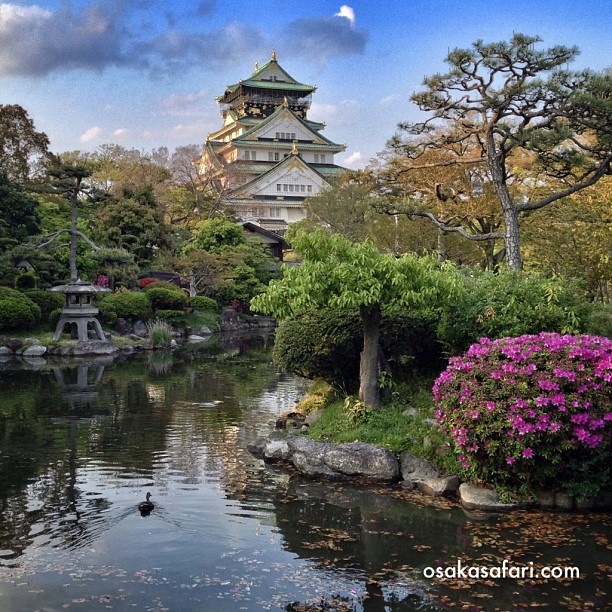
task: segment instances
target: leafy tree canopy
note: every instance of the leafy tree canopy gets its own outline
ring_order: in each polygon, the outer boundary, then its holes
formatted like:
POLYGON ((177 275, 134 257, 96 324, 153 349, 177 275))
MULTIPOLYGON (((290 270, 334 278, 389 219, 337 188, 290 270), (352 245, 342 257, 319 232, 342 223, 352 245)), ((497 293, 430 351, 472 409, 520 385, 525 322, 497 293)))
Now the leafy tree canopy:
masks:
MULTIPOLYGON (((508 267, 516 269, 522 268, 520 247, 519 218, 522 214, 539 209, 590 186, 610 172, 612 121, 612 77, 611 73, 597 74, 590 71, 573 72, 563 68, 578 55, 578 48, 557 46, 542 51, 535 47, 542 40, 538 37, 515 34, 510 42, 485 43, 480 39, 469 49, 455 49, 445 58, 451 70, 424 79, 425 90, 412 95, 412 99, 421 110, 431 114, 425 122, 400 124, 400 132, 390 142, 390 148, 407 161, 402 173, 431 168, 458 166, 485 171, 493 185, 504 222, 504 232, 491 231, 489 236, 478 235, 477 239, 504 238, 508 267), (451 156, 440 160, 427 160, 426 155, 435 150, 445 150, 451 156), (533 172, 531 180, 525 180, 521 172, 526 161, 533 172), (520 194, 512 194, 512 186, 522 181, 520 194), (531 191, 543 183, 547 190, 531 191)), ((446 225, 439 219, 432 219, 442 230, 457 231, 456 226, 446 225)), ((409 214, 414 213, 413 202, 402 209, 409 214)), ((470 238, 470 232, 462 227, 465 236, 470 238)))
POLYGON ((389 313, 431 308, 442 305, 445 298, 452 294, 459 283, 458 272, 450 263, 440 264, 433 257, 419 257, 413 254, 406 254, 400 257, 381 253, 371 241, 354 244, 341 235, 327 235, 322 229, 311 233, 299 235, 294 240, 294 246, 303 256, 302 266, 296 267, 283 266, 283 277, 270 283, 266 291, 252 300, 252 309, 284 319, 316 307, 325 306, 336 310, 359 309, 363 326, 364 346, 361 361, 361 397, 368 406, 375 408, 380 406, 380 391, 378 381, 378 371, 381 354, 379 349, 380 321, 383 306, 389 313))
POLYGON ((25 109, 18 105, 0 105, 0 170, 4 171, 10 179, 22 183, 32 179, 35 175, 43 173, 42 163, 51 158, 48 149, 50 142, 45 133, 36 131, 34 124, 25 109))
POLYGON ((40 233, 41 228, 37 200, 26 193, 20 185, 10 180, 5 172, 0 170, 0 254, 15 245, 24 242, 28 237, 40 233))

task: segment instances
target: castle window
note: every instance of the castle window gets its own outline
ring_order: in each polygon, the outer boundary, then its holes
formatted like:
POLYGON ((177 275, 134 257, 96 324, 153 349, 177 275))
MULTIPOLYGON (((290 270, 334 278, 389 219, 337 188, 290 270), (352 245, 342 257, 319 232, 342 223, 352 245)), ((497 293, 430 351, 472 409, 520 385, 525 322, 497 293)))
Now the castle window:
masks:
POLYGON ((317 163, 319 162, 319 154, 314 154, 314 162, 317 163))
POLYGON ((276 186, 277 190, 277 192, 281 192, 282 188, 281 184, 277 184, 276 186))
POLYGON ((326 154, 321 154, 320 159, 321 163, 325 163, 326 160, 325 155, 326 154))
POLYGON ((310 193, 312 192, 312 185, 308 185, 307 188, 307 192, 310 193))

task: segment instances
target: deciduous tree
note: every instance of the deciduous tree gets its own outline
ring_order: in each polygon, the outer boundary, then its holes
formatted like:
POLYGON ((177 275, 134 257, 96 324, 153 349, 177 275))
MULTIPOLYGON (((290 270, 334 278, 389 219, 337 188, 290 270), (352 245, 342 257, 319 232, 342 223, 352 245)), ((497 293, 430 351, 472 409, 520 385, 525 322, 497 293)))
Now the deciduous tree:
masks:
POLYGON ((450 263, 440 264, 432 257, 418 257, 412 253, 397 257, 392 254, 381 254, 371 241, 355 243, 340 235, 328 235, 322 230, 297 236, 294 240, 294 246, 302 254, 303 260, 300 267, 284 267, 283 277, 270 283, 266 291, 252 300, 252 309, 281 318, 286 318, 314 307, 324 306, 339 310, 358 309, 361 317, 364 342, 360 365, 360 398, 370 408, 379 408, 381 401, 378 371, 382 355, 379 347, 380 321, 383 307, 389 313, 405 311, 419 307, 439 305, 453 293, 458 281, 457 270, 450 263))
POLYGON ((4 171, 11 180, 22 183, 32 179, 35 174, 43 172, 43 162, 48 161, 50 156, 48 149, 50 142, 45 133, 36 131, 33 120, 29 116, 26 110, 18 105, 0 105, 0 170, 4 171))

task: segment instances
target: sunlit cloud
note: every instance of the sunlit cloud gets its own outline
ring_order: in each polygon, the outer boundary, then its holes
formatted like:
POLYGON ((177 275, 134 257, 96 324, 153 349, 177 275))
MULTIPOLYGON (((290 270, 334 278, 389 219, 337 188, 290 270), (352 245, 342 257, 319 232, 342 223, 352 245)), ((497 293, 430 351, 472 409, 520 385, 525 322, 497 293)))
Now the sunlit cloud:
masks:
POLYGON ((342 5, 339 12, 333 16, 343 17, 347 19, 354 25, 356 20, 354 11, 352 7, 346 5, 342 5))
POLYGON ((99 126, 94 126, 85 131, 80 137, 80 143, 87 144, 98 139, 102 136, 103 130, 99 126))
POLYGON ((363 154, 359 151, 355 151, 345 159, 340 162, 343 166, 353 169, 357 169, 363 167, 365 163, 365 159, 363 154))
POLYGON ((359 122, 361 113, 361 106, 357 101, 351 100, 344 100, 336 104, 323 104, 316 102, 313 103, 309 112, 309 118, 315 121, 323 122, 331 126, 342 126, 353 125, 359 122))

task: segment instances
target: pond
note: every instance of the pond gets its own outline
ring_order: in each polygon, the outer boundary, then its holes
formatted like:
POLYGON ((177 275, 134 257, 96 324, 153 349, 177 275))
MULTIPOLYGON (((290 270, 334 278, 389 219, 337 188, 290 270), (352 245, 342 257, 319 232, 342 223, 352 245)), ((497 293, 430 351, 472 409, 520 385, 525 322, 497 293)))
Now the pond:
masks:
POLYGON ((0 363, 0 605, 2 611, 59 610, 366 610, 509 610, 533 605, 572 610, 603 610, 610 602, 610 515, 522 512, 493 516, 466 513, 450 500, 429 501, 399 486, 370 487, 309 481, 280 466, 267 465, 250 455, 245 445, 272 430, 278 413, 290 410, 307 388, 307 383, 276 371, 271 362, 269 337, 221 337, 176 353, 152 352, 132 358, 71 360, 7 360, 0 363), (577 567, 580 576, 539 577, 544 565, 558 572, 577 567), (505 561, 505 570, 527 568, 533 575, 496 578, 505 561), (152 493, 153 511, 140 513, 137 505, 152 493), (473 573, 484 568, 492 570, 493 578, 473 573))

